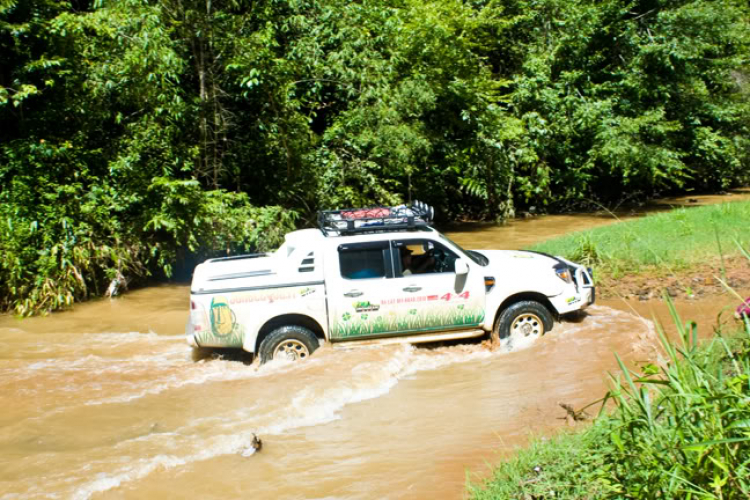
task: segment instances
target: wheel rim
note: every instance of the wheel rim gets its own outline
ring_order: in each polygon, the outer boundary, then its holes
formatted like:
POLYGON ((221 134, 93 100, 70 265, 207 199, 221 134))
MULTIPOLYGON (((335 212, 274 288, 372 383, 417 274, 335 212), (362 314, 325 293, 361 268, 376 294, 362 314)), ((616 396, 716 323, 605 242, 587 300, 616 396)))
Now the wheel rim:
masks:
POLYGON ((309 349, 301 341, 294 339, 289 339, 281 342, 274 351, 273 356, 274 359, 286 359, 290 361, 295 361, 307 358, 310 354, 309 349))
POLYGON ((541 336, 544 332, 544 326, 542 320, 536 314, 530 313, 523 313, 516 318, 513 322, 510 329, 510 337, 522 339, 541 336))

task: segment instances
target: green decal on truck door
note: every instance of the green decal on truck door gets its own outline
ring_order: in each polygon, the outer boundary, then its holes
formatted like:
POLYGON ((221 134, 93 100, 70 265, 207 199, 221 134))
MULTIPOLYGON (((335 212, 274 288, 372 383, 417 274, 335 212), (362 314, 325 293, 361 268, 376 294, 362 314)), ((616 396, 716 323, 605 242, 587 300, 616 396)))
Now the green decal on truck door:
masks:
POLYGON ((379 305, 366 301, 354 302, 351 309, 347 310, 338 318, 332 318, 331 327, 331 337, 335 339, 343 339, 383 335, 425 332, 447 329, 477 326, 483 322, 485 314, 481 297, 475 298, 468 291, 460 294, 448 293, 441 295, 430 295, 411 297, 402 297, 383 300, 379 305), (443 304, 439 307, 431 307, 427 304, 443 304))

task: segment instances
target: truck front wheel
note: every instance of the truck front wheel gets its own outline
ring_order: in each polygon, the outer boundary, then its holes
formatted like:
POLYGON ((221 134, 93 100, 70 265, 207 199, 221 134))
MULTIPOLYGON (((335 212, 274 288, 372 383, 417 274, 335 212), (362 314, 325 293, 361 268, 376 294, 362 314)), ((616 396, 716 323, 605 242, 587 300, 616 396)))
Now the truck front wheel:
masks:
POLYGON ((542 304, 532 300, 527 301, 521 301, 513 304, 503 311, 495 325, 493 333, 495 338, 513 343, 514 341, 518 341, 540 337, 545 333, 553 328, 554 321, 553 316, 547 308, 542 304))
POLYGON ((319 346, 318 340, 314 333, 308 329, 300 326, 292 325, 277 328, 264 338, 259 349, 261 364, 274 359, 286 359, 292 361, 298 361, 308 358, 319 346))

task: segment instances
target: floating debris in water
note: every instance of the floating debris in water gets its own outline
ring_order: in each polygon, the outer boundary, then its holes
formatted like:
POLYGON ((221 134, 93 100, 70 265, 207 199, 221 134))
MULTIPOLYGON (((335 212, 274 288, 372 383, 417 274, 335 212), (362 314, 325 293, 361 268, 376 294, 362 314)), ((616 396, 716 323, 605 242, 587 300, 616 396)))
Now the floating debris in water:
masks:
POLYGON ((249 457, 262 450, 263 445, 262 440, 253 433, 253 438, 250 443, 250 445, 244 448, 241 452, 241 456, 245 457, 249 457))

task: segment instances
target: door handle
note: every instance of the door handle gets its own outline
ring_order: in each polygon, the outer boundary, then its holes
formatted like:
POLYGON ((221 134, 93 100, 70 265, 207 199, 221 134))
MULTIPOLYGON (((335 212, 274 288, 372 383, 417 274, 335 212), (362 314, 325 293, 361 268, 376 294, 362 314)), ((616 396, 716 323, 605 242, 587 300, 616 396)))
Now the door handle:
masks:
POLYGON ((404 288, 403 287, 403 291, 412 293, 415 292, 419 291, 423 288, 421 287, 413 286, 409 286, 404 288))
POLYGON ((346 297, 358 297, 363 295, 363 292, 357 290, 353 290, 343 294, 346 297))

